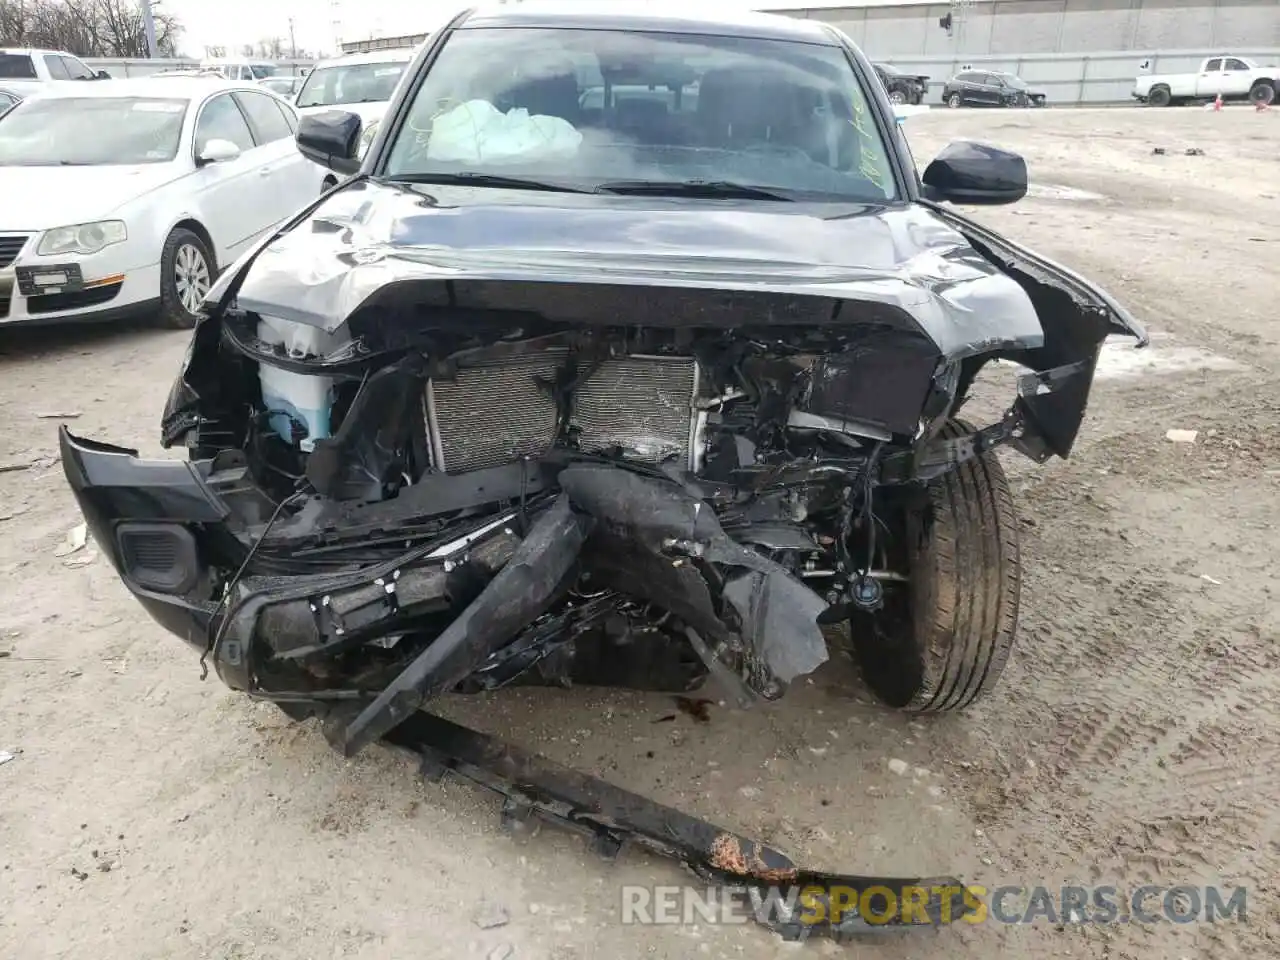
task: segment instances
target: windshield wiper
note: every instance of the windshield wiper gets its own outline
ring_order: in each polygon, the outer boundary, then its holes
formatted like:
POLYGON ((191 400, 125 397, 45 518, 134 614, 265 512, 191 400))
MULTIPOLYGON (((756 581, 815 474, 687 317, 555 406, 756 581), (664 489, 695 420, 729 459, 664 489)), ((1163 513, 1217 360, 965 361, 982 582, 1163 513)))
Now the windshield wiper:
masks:
POLYGON ((617 180, 603 182, 596 187, 599 192, 627 195, 652 195, 659 196, 752 199, 780 201, 793 201, 792 197, 773 189, 728 181, 718 180, 659 181, 641 180, 617 180))
POLYGON ((465 171, 454 173, 406 173, 389 176, 385 178, 388 182, 398 183, 458 185, 574 193, 589 193, 593 191, 583 187, 563 182, 465 171))

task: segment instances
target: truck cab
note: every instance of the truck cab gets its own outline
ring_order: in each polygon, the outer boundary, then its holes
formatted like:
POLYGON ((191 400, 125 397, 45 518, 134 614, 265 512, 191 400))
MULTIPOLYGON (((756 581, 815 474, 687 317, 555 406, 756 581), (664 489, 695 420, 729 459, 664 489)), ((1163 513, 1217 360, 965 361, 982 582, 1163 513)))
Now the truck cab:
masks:
POLYGON ((95 71, 76 56, 61 51, 29 48, 0 48, 0 80, 9 90, 22 90, 25 96, 44 83, 62 81, 90 81, 110 78, 106 71, 95 71))

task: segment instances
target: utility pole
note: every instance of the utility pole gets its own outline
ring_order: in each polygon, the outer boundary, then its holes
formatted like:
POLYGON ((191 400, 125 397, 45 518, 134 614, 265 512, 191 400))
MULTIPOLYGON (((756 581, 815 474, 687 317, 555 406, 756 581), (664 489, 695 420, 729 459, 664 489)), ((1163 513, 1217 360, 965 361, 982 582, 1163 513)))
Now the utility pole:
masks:
POLYGON ((291 58, 297 60, 297 48, 295 36, 295 22, 292 16, 288 19, 289 28, 290 42, 291 58))
POLYGON ((157 58, 157 47, 155 23, 151 0, 140 0, 140 7, 143 20, 147 49, 147 58, 157 58))

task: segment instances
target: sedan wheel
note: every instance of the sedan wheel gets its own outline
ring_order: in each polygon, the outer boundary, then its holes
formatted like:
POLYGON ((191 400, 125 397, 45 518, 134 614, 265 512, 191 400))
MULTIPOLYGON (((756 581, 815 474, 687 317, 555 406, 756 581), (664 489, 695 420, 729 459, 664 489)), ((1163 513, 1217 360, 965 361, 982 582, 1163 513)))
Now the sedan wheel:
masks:
POLYGON ((167 238, 161 258, 161 302, 160 319, 163 326, 188 330, 195 325, 203 299, 211 288, 216 272, 212 255, 203 239, 192 231, 177 227, 167 238))
POLYGON ((957 93, 953 93, 947 100, 948 106, 953 109, 961 107, 961 96, 957 93))

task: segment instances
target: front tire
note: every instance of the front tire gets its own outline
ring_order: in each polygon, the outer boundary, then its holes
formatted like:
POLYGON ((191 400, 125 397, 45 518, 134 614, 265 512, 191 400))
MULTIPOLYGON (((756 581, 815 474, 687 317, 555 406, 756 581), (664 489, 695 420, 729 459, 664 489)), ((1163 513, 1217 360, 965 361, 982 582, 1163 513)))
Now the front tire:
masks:
MULTIPOLYGON (((1020 594, 1018 524, 1007 479, 993 450, 928 483, 921 506, 907 511, 904 521, 908 586, 893 597, 887 595, 885 607, 876 614, 855 614, 850 623, 855 654, 864 678, 878 698, 890 706, 916 713, 937 713, 961 710, 992 690, 1002 672, 1014 643, 1020 594)), ((973 429, 961 421, 952 421, 941 431, 942 439, 968 435, 973 429)))
POLYGON ((907 103, 907 96, 900 90, 895 89, 888 92, 888 98, 890 102, 896 105, 902 105, 907 103))
POLYGON ((959 93, 952 93, 947 99, 948 108, 957 109, 962 106, 962 99, 959 93))
POLYGON ((1171 90, 1166 86, 1157 86, 1152 88, 1148 95, 1148 104, 1157 107, 1165 107, 1170 105, 1172 101, 1171 90))
POLYGON ((205 241, 192 231, 180 227, 174 229, 166 239, 161 258, 161 303, 159 321, 163 327, 174 329, 192 329, 198 320, 200 304, 209 290, 216 275, 215 260, 205 241))

